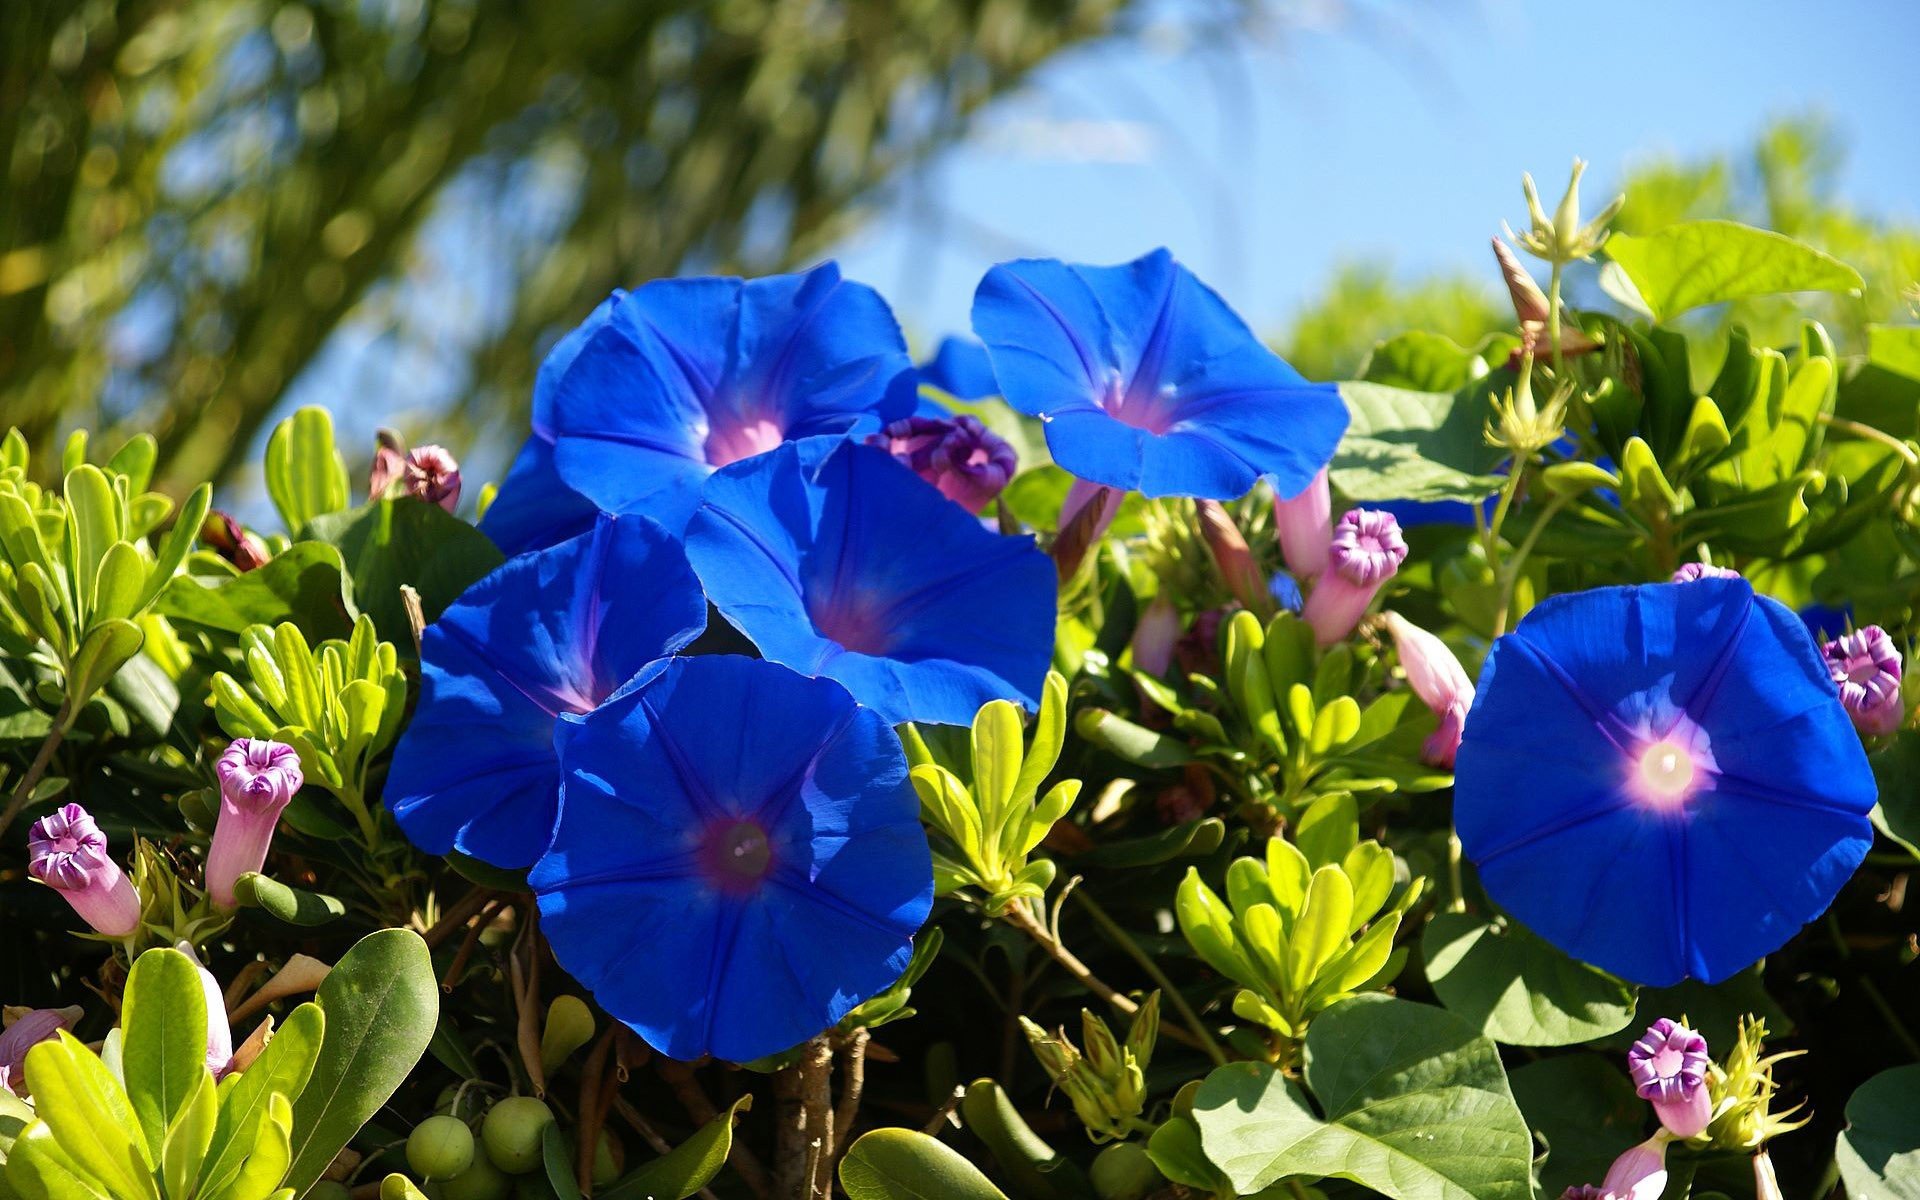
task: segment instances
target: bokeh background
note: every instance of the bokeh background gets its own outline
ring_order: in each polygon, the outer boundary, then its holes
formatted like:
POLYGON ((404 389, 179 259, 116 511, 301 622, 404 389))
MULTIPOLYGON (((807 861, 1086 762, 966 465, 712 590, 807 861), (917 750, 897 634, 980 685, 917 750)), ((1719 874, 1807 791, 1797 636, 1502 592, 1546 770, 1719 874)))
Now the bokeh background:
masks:
MULTIPOLYGON (((0 1, 0 419, 50 447, 74 427, 156 433, 171 487, 210 476, 230 507, 250 508, 259 446, 277 415, 302 402, 334 409, 346 444, 371 450, 377 425, 455 449, 475 482, 495 476, 523 433, 531 373, 546 347, 611 288, 682 272, 763 273, 831 257, 889 296, 918 351, 965 329, 973 287, 988 264, 1023 254, 1112 262, 1167 244, 1311 377, 1349 374, 1377 338, 1416 325, 1470 339, 1510 321, 1486 239, 1524 216, 1518 177, 1530 169, 1553 201, 1575 154, 1590 159, 1590 208, 1625 190, 1619 228, 1642 230, 1684 217, 1730 216, 1772 226, 1832 251, 1867 273, 1870 292, 1822 312, 1839 335, 1910 310, 1900 291, 1920 275, 1920 157, 1912 123, 1920 6, 1863 0, 1553 5, 1504 0, 41 0, 0 1)), ((1789 307, 1708 314, 1785 337, 1789 307)))

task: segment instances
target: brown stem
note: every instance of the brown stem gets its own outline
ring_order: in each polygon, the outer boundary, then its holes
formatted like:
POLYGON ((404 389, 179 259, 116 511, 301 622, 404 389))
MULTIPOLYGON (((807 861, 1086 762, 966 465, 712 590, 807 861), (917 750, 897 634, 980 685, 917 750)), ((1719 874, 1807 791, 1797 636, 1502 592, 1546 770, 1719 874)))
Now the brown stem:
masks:
POLYGON ((831 1040, 822 1034, 808 1044, 803 1061, 803 1100, 808 1170, 808 1200, 824 1200, 831 1195, 835 1134, 832 1083, 834 1048, 831 1040))
POLYGON ((468 929, 454 957, 440 981, 443 992, 451 993, 462 977, 483 933, 506 905, 506 899, 499 899, 490 903, 468 929))
MULTIPOLYGON (((1008 909, 1003 918, 1011 924, 1026 933, 1063 967, 1087 988, 1121 1014, 1130 1017, 1138 1011, 1138 1003, 1117 991, 1093 974, 1091 970, 1046 929, 1025 906, 1017 904, 1008 909)), ((1159 1036, 1205 1052, 1207 1046, 1185 1030, 1175 1026, 1162 1024, 1159 1036)))
POLYGON ((485 908, 495 893, 486 888, 477 886, 445 910, 439 920, 421 936, 430 948, 434 948, 471 920, 481 909, 485 908))
POLYGON ((841 1096, 833 1115, 834 1139, 832 1157, 836 1162, 851 1140, 851 1134, 858 1117, 864 1086, 865 1067, 871 1032, 865 1028, 856 1028, 841 1041, 841 1096))
POLYGON ((823 1033, 810 1040, 801 1048, 799 1060, 775 1074, 776 1126, 775 1193, 779 1200, 812 1200, 819 1195, 822 1164, 830 1165, 832 1142, 831 1071, 833 1052, 831 1041, 823 1033))
POLYGON ((577 1152, 576 1177, 583 1185, 590 1184, 597 1145, 613 1096, 602 1089, 615 1033, 621 1026, 615 1022, 597 1038, 583 1065, 581 1078, 578 1123, 579 1129, 577 1152))
POLYGON ((49 767, 54 754, 63 740, 72 720, 69 714, 70 701, 63 700, 50 728, 26 772, 16 786, 0 819, 0 834, 4 834, 18 815, 49 767))
POLYGON ((524 924, 520 944, 508 957, 517 1011, 517 1045, 522 1062, 531 1082, 536 1096, 543 1097, 546 1090, 545 1070, 541 1058, 541 1007, 539 1002, 540 940, 537 925, 537 911, 530 902, 523 909, 524 924), (522 969, 519 957, 524 952, 527 965, 522 969))

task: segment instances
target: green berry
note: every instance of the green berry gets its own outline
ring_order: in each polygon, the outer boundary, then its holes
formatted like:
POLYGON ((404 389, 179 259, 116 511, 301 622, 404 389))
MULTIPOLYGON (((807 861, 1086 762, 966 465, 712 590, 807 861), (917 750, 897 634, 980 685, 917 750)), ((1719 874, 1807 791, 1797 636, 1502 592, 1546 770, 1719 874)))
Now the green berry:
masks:
POLYGON ((482 1125, 482 1140, 488 1155, 496 1166, 511 1176, 531 1172, 541 1164, 543 1131, 554 1119, 553 1112, 541 1101, 533 1097, 519 1096, 505 1099, 495 1104, 487 1114, 482 1125))
POLYGON ((506 1200, 512 1190, 512 1180, 495 1166, 488 1154, 476 1154, 468 1170, 442 1184, 443 1200, 506 1200))
POLYGON ((1144 1149, 1132 1143, 1119 1143, 1109 1147, 1096 1157, 1090 1169, 1091 1182, 1100 1200, 1141 1200, 1164 1184, 1164 1180, 1144 1149))
POLYGON ((406 1158, 409 1165, 423 1180, 444 1180, 460 1175, 470 1167, 474 1159, 474 1140, 470 1129, 456 1117, 443 1115, 430 1117, 418 1123, 406 1142, 406 1158))

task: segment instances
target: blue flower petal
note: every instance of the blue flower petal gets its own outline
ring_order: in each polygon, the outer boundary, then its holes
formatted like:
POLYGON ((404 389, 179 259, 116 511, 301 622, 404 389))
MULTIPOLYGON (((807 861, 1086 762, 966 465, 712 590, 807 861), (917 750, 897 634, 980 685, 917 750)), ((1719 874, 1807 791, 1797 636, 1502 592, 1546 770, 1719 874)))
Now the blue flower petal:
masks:
POLYGON ((981 705, 997 697, 1034 705, 1051 656, 1057 583, 1053 564, 1026 539, 994 534, 879 449, 828 439, 810 439, 722 470, 711 479, 687 534, 688 553, 714 605, 768 657, 802 672, 837 679, 888 720, 967 724, 981 705))
POLYGON ((1863 750, 1808 635, 1790 611, 1736 579, 1601 589, 1553 598, 1536 608, 1490 653, 1456 762, 1456 826, 1489 894, 1523 922, 1568 952, 1634 981, 1663 987, 1687 976, 1717 983, 1773 950, 1826 909, 1867 852, 1876 787, 1863 750), (1705 740, 1692 787, 1677 799, 1648 799, 1641 756, 1696 727, 1705 740))
POLYGON ((558 799, 558 762, 554 746, 556 719, 592 710, 653 661, 684 647, 704 629, 706 602, 677 542, 644 517, 601 517, 589 532, 542 551, 513 558, 477 583, 423 633, 421 697, 413 719, 397 747, 385 789, 386 801, 409 840, 432 852, 460 851, 503 867, 526 867, 542 853, 551 832, 558 799))
POLYGON ((806 678, 773 663, 727 655, 674 660, 580 722, 562 743, 566 799, 551 849, 531 873, 546 932, 560 961, 604 1006, 662 1052, 683 1060, 709 1054, 737 1062, 762 1057, 804 1041, 898 978, 932 902, 931 861, 899 742, 885 722, 832 681, 806 678), (716 849, 744 821, 765 834, 771 853, 749 878, 730 874, 716 849))
POLYGON ((552 445, 536 434, 527 439, 511 465, 506 478, 478 526, 508 558, 548 547, 590 530, 601 511, 594 503, 565 485, 554 466, 552 445))
POLYGON ((978 400, 1000 395, 999 389, 986 348, 977 341, 949 336, 940 343, 933 358, 918 368, 921 381, 961 400, 978 400))
POLYGON ((1058 464, 1085 480, 1145 493, 1227 499, 1243 495, 1263 474, 1274 477, 1277 494, 1296 495, 1330 459, 1348 420, 1336 387, 1310 383, 1259 342, 1227 304, 1162 249, 1115 268, 1076 266, 1053 260, 1022 260, 994 267, 980 283, 972 316, 1006 400, 1017 410, 1047 419, 1048 445, 1058 464))

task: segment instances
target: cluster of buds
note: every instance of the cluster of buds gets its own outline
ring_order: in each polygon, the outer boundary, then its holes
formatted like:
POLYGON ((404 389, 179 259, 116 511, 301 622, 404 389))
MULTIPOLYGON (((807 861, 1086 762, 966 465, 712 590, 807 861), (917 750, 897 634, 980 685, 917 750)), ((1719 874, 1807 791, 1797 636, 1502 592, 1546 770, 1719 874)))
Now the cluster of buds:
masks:
POLYGON ((1823 656, 1842 703, 1859 731, 1868 736, 1887 736, 1897 731, 1904 723, 1908 712, 1902 694, 1903 663, 1901 653, 1889 635, 1878 625, 1867 626, 1824 643, 1823 656))
POLYGON ((1397 613, 1387 612, 1384 619, 1411 690, 1439 718, 1439 726, 1423 745, 1422 760, 1432 767, 1451 771, 1462 736, 1465 719, 1475 696, 1475 686, 1458 659, 1439 637, 1412 624, 1397 613))
POLYGON ((82 1016, 82 1010, 76 1006, 58 1009, 33 1009, 9 1006, 0 1015, 5 1021, 4 1031, 0 1033, 0 1091, 26 1096, 29 1090, 25 1074, 25 1062, 29 1050, 34 1046, 53 1037, 62 1030, 71 1030, 82 1016))
POLYGON ((461 494, 462 482, 458 464, 454 457, 440 445, 429 445, 408 449, 396 433, 383 429, 378 432, 378 442, 369 479, 369 500, 380 500, 398 483, 406 495, 435 505, 450 513, 456 509, 461 494))
POLYGON ((1084 1051, 1074 1045, 1063 1028, 1050 1034, 1023 1016, 1020 1021, 1032 1049, 1054 1085, 1068 1096, 1076 1113, 1096 1142, 1120 1139, 1139 1128, 1147 1092, 1144 1077, 1152 1055, 1159 1027, 1159 992, 1153 992, 1134 1013, 1124 1043, 1117 1041, 1103 1019, 1082 1010, 1084 1051))
POLYGON ((1579 184, 1587 164, 1576 157, 1573 163, 1569 184, 1553 217, 1549 218, 1542 207, 1531 175, 1523 175, 1523 189, 1529 213, 1530 228, 1517 234, 1509 230, 1509 238, 1538 259, 1559 265, 1590 259, 1607 241, 1607 227, 1625 203, 1625 195, 1617 196, 1595 217, 1583 224, 1580 217, 1579 184))
POLYGON ((1009 483, 1019 464, 1013 447, 974 416, 964 414, 950 417, 912 416, 889 424, 879 433, 868 437, 868 444, 881 448, 970 512, 979 516, 1009 483))

